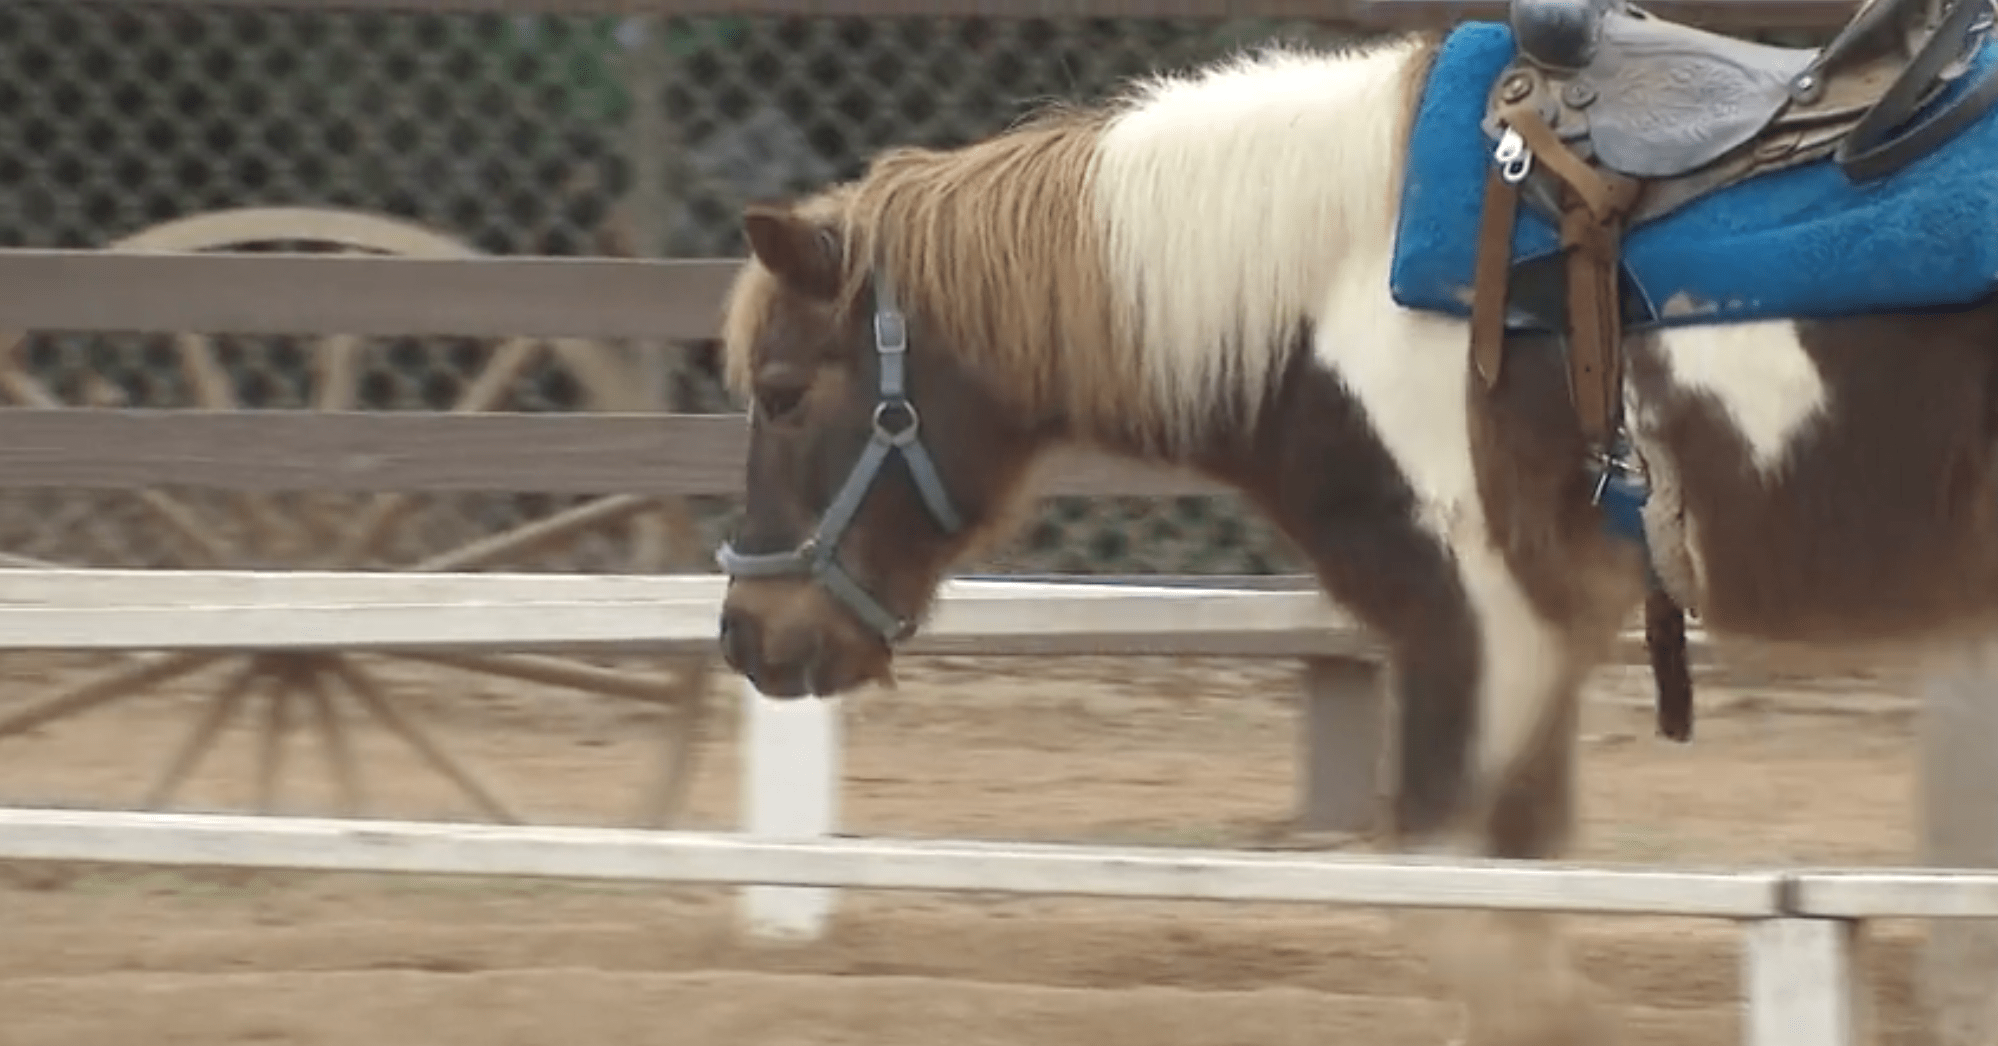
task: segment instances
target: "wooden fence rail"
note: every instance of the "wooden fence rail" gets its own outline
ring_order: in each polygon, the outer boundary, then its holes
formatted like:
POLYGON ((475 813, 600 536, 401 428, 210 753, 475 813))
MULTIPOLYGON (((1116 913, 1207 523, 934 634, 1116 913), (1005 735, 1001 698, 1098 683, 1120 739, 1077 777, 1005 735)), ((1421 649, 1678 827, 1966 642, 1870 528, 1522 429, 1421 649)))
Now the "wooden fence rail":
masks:
MULTIPOLYGON (((460 492, 617 493, 670 496, 739 494, 749 432, 742 414, 365 412, 0 408, 0 475, 8 487, 127 489, 157 485, 182 485, 222 491, 460 492)), ((1042 495, 1170 496, 1219 493, 1222 488, 1195 474, 1077 451, 1053 458, 1036 482, 1042 495)))
POLYGON ((493 827, 404 822, 0 809, 0 859, 45 860, 751 885, 792 889, 856 888, 1431 908, 1529 910, 1601 914, 1658 914, 1732 919, 1744 925, 1745 1046, 1857 1046, 1868 1039, 1857 960, 1865 919, 1910 911, 1968 917, 1998 914, 1998 876, 1859 871, 1667 870, 1494 861, 1464 862, 1402 858, 867 839, 821 840, 746 839, 727 835, 558 827, 493 827))

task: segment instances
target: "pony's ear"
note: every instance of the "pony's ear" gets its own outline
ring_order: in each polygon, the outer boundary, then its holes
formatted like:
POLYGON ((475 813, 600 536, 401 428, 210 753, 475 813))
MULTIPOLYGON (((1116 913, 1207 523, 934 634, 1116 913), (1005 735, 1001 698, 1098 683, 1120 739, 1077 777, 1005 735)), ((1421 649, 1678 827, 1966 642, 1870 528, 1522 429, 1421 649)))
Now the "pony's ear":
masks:
POLYGON ((785 283, 806 294, 828 300, 836 298, 842 283, 842 253, 837 234, 830 228, 808 220, 793 209, 782 205, 752 204, 744 209, 743 226, 751 251, 760 263, 785 283))

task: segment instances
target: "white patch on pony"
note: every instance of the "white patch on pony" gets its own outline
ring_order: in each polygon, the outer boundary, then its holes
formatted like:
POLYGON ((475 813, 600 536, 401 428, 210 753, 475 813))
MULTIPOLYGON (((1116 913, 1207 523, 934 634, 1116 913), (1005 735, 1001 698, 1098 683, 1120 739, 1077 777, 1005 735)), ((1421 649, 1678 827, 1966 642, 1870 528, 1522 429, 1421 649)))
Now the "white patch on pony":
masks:
POLYGON ((1387 206, 1405 137, 1404 67, 1416 49, 1411 41, 1360 52, 1333 54, 1271 48, 1183 76, 1143 80, 1102 133, 1092 171, 1092 209, 1103 230, 1107 268, 1122 304, 1123 333, 1143 348, 1159 404, 1181 423, 1182 438, 1216 413, 1212 405, 1230 400, 1250 412, 1279 374, 1300 324, 1339 278, 1355 236, 1372 234, 1387 206))
POLYGON ((1107 264, 1146 357, 1160 405, 1193 426, 1230 400, 1251 409, 1277 377, 1302 322, 1314 324, 1314 357, 1345 383, 1418 498, 1422 524, 1453 550, 1481 632, 1480 727, 1473 771, 1486 782, 1510 765, 1557 694, 1565 667, 1560 634, 1537 614, 1488 538, 1477 493, 1466 408, 1468 326, 1459 319, 1400 308, 1389 292, 1401 161, 1408 131, 1407 64, 1419 51, 1412 40, 1352 53, 1265 51, 1183 77, 1147 80, 1102 134, 1093 172, 1093 206, 1103 228, 1107 264))
MULTIPOLYGON (((1313 325, 1313 356, 1349 389, 1420 502, 1420 522, 1453 551, 1482 641, 1472 793, 1488 795, 1496 777, 1509 769, 1568 681, 1561 634, 1537 614, 1487 535, 1476 486, 1467 413, 1468 325, 1459 319, 1402 309, 1389 291, 1400 165, 1408 131, 1407 62, 1419 52, 1412 41, 1355 55, 1264 54, 1183 78, 1151 81, 1103 133, 1094 170, 1093 205, 1103 231, 1109 273, 1124 303, 1124 334, 1143 348, 1158 406, 1181 420, 1182 438, 1231 404, 1253 409, 1280 372, 1302 323, 1313 325)), ((1447 931, 1428 938, 1442 953, 1438 971, 1462 992, 1474 1037, 1495 1043, 1599 1041, 1577 978, 1545 916, 1436 913, 1447 931)))
POLYGON ((1749 448, 1754 466, 1766 476, 1781 470, 1801 433, 1828 408, 1826 389, 1814 361, 1800 343, 1794 323, 1786 320, 1666 329, 1657 336, 1658 350, 1675 385, 1710 397, 1721 408, 1749 448))

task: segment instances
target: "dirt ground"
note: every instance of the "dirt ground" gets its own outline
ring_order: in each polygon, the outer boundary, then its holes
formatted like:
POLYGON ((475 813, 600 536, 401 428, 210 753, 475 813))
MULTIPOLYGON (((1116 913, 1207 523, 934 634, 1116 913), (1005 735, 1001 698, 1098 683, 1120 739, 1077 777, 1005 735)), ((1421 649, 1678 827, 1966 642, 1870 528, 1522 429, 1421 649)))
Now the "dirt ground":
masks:
MULTIPOLYGON (((510 881, 22 865, 0 867, 0 1046, 140 1044, 835 1046, 1434 1046, 1455 1032, 1453 1014, 1379 911, 848 893, 831 939, 810 946, 750 947, 731 940, 732 892, 510 881)), ((1236 662, 978 661, 911 662, 898 689, 849 699, 846 824, 855 833, 1188 845, 1289 846, 1294 705, 1287 667, 1236 662)), ((1871 686, 1704 684, 1697 741, 1685 747, 1657 740, 1641 707, 1646 678, 1622 669, 1598 683, 1586 717, 1583 857, 1685 863, 1898 863, 1911 857, 1913 761, 1909 712, 1871 686)), ((642 709, 425 670, 398 673, 394 692, 535 821, 612 823, 630 814, 658 741, 659 723, 642 709)), ((1577 920, 1585 964, 1626 1012, 1632 1046, 1719 1046, 1739 1042, 1736 932, 1729 925, 1684 919, 1577 920)), ((169 693, 112 706, 0 744, 0 800, 130 807, 192 721, 199 680, 169 693)), ((363 735, 373 810, 395 816, 469 818, 470 808, 380 731, 363 735)), ((733 680, 718 678, 692 806, 692 827, 728 826, 734 809, 733 680)), ((1908 968, 1920 927, 1886 925, 1872 959, 1882 1022, 1892 1043, 1915 1043, 1908 968)), ((252 730, 240 725, 187 799, 192 808, 244 808, 254 773, 252 730)), ((320 812, 329 793, 322 754, 296 742, 285 797, 292 811, 320 812)), ((0 707, 34 698, 59 669, 0 661, 0 707)))

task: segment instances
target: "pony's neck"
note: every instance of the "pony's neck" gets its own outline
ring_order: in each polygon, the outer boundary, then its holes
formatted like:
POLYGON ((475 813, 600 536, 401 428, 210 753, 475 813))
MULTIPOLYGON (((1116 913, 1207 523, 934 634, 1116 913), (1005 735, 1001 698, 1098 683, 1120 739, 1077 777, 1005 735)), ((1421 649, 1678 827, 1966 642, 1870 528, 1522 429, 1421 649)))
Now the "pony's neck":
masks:
POLYGON ((1302 552, 1335 591, 1338 587, 1326 573, 1358 560, 1377 558, 1378 551, 1365 547, 1385 529, 1404 530, 1418 517, 1417 499, 1406 477, 1369 426, 1366 413, 1335 373, 1314 360, 1308 330, 1298 335, 1279 382, 1252 424, 1211 435, 1188 460, 1197 471, 1241 493, 1302 552))
POLYGON ((1369 308, 1384 294, 1403 148, 1429 51, 1422 36, 1341 52, 1279 50, 1244 56, 1184 77, 1150 81, 1105 125, 1096 146, 1089 188, 1089 215, 1106 277, 1103 306, 1111 315, 1108 369, 1080 353, 1067 353, 1068 389, 1102 389, 1107 400, 1093 420, 1149 430, 1151 447, 1183 460, 1221 431, 1253 429, 1264 406, 1276 400, 1301 332, 1326 323, 1347 327, 1342 313, 1369 308))

